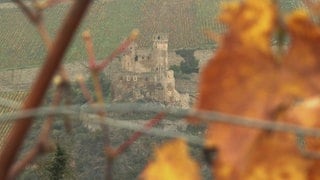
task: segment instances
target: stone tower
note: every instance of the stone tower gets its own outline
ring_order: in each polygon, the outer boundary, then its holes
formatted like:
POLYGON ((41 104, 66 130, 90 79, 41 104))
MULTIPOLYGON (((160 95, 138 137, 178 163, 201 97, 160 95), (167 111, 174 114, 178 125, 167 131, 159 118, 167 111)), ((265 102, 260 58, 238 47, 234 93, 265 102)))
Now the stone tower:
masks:
POLYGON ((164 74, 162 73, 168 70, 168 34, 164 33, 158 33, 153 36, 153 43, 152 56, 152 60, 153 58, 155 62, 154 71, 159 72, 159 74, 164 74))

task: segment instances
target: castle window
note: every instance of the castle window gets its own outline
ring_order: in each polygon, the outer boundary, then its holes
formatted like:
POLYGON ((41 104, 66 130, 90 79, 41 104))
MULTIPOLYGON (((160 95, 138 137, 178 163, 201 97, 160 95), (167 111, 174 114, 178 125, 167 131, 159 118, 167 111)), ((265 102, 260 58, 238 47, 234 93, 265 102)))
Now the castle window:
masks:
POLYGON ((122 75, 119 79, 121 82, 123 79, 122 75))
POLYGON ((142 56, 142 59, 144 59, 144 56, 142 56))
POLYGON ((133 81, 137 81, 137 76, 133 76, 133 81))
POLYGON ((136 55, 134 59, 136 61, 138 61, 138 56, 136 55))
POLYGON ((149 80, 147 76, 145 79, 145 81, 148 81, 149 80))
POLYGON ((130 76, 126 76, 126 80, 129 81, 130 81, 130 76))
POLYGON ((162 37, 158 36, 158 40, 162 39, 160 38, 162 37))

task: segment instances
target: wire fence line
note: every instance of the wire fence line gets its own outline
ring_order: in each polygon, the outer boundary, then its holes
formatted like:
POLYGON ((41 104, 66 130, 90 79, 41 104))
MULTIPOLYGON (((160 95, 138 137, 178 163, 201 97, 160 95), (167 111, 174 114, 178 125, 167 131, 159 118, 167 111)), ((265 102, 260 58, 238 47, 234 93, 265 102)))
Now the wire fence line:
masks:
MULTIPOLYGON (((289 123, 281 122, 277 122, 265 120, 249 118, 216 112, 210 111, 203 111, 192 109, 182 109, 178 107, 159 105, 160 104, 144 103, 113 103, 106 105, 76 105, 52 107, 43 106, 39 108, 26 111, 17 111, 0 115, 0 121, 15 121, 16 119, 29 117, 31 116, 36 117, 50 115, 70 115, 74 117, 73 119, 78 120, 83 113, 90 114, 94 114, 102 110, 107 112, 124 113, 130 113, 134 112, 139 113, 154 113, 163 112, 169 115, 179 118, 194 117, 199 119, 206 123, 210 123, 217 122, 236 125, 244 127, 253 128, 267 131, 287 133, 295 135, 297 140, 296 145, 301 154, 307 157, 316 158, 320 159, 320 153, 314 152, 310 152, 305 148, 305 137, 315 137, 320 138, 320 128, 309 128, 289 123)), ((190 135, 190 134, 174 131, 164 131, 163 129, 153 128, 148 130, 143 127, 143 124, 138 124, 128 120, 117 120, 107 117, 102 121, 97 115, 97 118, 90 118, 89 123, 95 124, 99 124, 103 123, 113 127, 136 131, 140 131, 146 134, 167 138, 180 138, 184 139, 191 144, 203 146, 204 141, 202 137, 190 135)), ((18 103, 12 101, 7 99, 0 98, 0 105, 18 109, 18 103)))
MULTIPOLYGON (((200 119, 206 122, 219 122, 237 125, 247 127, 260 129, 268 131, 276 131, 285 133, 289 133, 306 136, 313 137, 320 137, 320 128, 309 128, 289 123, 280 122, 276 122, 267 120, 255 119, 232 115, 211 111, 204 111, 192 109, 182 109, 178 107, 171 107, 148 103, 143 104, 141 103, 114 103, 107 105, 96 105, 92 106, 82 105, 76 105, 53 107, 45 107, 45 106, 35 109, 27 111, 18 111, 11 113, 5 113, 0 116, 0 121, 9 120, 14 120, 18 118, 23 118, 32 116, 55 115, 75 115, 79 116, 80 112, 91 113, 96 113, 104 109, 107 112, 125 113, 134 112, 155 112, 153 113, 162 112, 172 115, 179 118, 191 117, 195 117, 200 119)), ((3 102, 0 97, 0 105, 5 105, 10 104, 10 100, 4 101, 3 102)), ((16 106, 10 106, 13 107, 18 107, 16 106)))

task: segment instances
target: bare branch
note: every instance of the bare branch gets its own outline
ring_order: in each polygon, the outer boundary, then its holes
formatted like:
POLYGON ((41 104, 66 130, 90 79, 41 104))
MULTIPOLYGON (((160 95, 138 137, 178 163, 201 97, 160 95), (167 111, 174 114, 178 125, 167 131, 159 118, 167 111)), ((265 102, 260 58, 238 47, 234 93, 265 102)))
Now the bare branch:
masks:
POLYGON ((84 40, 88 56, 88 60, 89 68, 91 69, 95 69, 96 65, 96 61, 93 45, 93 43, 90 32, 88 30, 84 32, 83 32, 82 36, 84 40))
POLYGON ((26 7, 26 4, 20 0, 14 0, 14 1, 17 5, 22 11, 29 19, 33 24, 37 24, 40 20, 42 18, 40 13, 32 11, 27 5, 26 7))
MULTIPOLYGON (((121 154, 131 145, 139 138, 143 135, 143 132, 141 131, 136 131, 129 139, 122 144, 113 152, 113 156, 115 157, 121 154)), ((146 130, 146 131, 150 129, 160 122, 164 118, 165 114, 162 112, 158 114, 154 117, 154 118, 148 121, 144 126, 144 130, 146 130)))
POLYGON ((134 29, 131 33, 129 37, 122 43, 121 42, 120 46, 116 49, 104 60, 96 67, 98 71, 101 71, 108 66, 109 63, 117 56, 127 49, 130 44, 136 39, 139 33, 140 32, 136 29, 134 29))
POLYGON ((40 20, 40 22, 39 20, 37 24, 36 24, 38 32, 39 32, 40 36, 44 43, 47 49, 47 50, 51 49, 52 43, 52 41, 48 32, 44 25, 42 20, 40 20))
POLYGON ((45 0, 43 1, 37 1, 35 5, 36 8, 40 10, 43 10, 51 7, 61 3, 65 3, 70 1, 72 0, 45 0))
POLYGON ((77 78, 77 82, 79 85, 82 93, 85 99, 86 99, 89 104, 92 104, 93 102, 93 98, 90 93, 84 82, 84 80, 83 76, 79 75, 77 78))
MULTIPOLYGON (((95 93, 97 98, 97 104, 99 105, 103 105, 104 103, 104 98, 99 76, 102 71, 115 57, 126 49, 131 43, 131 42, 135 40, 138 34, 138 30, 134 30, 128 38, 109 56, 108 56, 106 60, 103 61, 99 64, 96 63, 96 60, 93 48, 93 44, 91 36, 89 31, 85 31, 83 34, 83 38, 85 42, 88 58, 89 67, 91 74, 94 86, 95 93)), ((105 145, 106 149, 111 149, 110 143, 109 132, 109 128, 107 124, 101 123, 101 128, 105 135, 105 145)), ((107 155, 106 176, 107 179, 111 180, 112 178, 112 173, 113 159, 111 155, 107 155)), ((107 115, 106 111, 102 111, 104 110, 98 112, 101 122, 103 122, 103 121, 107 115)), ((83 84, 82 86, 82 90, 87 98, 92 99, 88 94, 86 89, 83 84)), ((93 105, 95 104, 90 104, 93 105)))

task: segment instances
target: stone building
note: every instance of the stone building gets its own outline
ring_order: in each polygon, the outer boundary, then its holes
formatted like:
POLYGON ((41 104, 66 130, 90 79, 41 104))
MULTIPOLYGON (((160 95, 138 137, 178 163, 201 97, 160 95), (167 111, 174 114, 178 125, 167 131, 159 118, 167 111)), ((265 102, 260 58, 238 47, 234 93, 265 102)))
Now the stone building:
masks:
POLYGON ((174 72, 168 68, 168 34, 156 34, 153 38, 153 47, 150 49, 138 49, 137 44, 133 42, 120 57, 121 67, 119 71, 114 73, 111 83, 113 101, 128 101, 133 102, 141 100, 142 101, 160 102, 165 104, 183 107, 189 107, 189 94, 181 94, 176 91, 175 84, 174 72))

